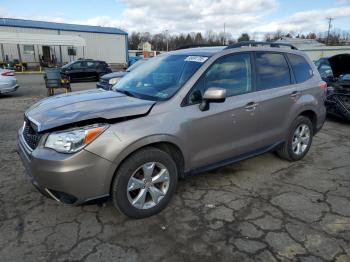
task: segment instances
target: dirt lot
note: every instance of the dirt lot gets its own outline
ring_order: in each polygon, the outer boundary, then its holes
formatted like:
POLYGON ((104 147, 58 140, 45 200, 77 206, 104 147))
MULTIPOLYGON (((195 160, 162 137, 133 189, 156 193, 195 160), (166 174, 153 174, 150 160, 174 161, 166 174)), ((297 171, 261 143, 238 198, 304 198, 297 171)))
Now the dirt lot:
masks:
MULTIPOLYGON (((185 261, 336 261, 350 261, 350 124, 335 120, 328 120, 323 129, 315 138, 310 152, 304 160, 296 163, 291 163, 281 160, 271 153, 259 157, 180 181, 177 192, 170 205, 159 215, 143 220, 134 220, 126 218, 113 208, 110 201, 103 205, 93 205, 77 207, 64 206, 40 195, 29 182, 16 152, 16 131, 22 125, 23 113, 31 104, 46 95, 41 76, 35 75, 18 76, 21 87, 18 92, 0 97, 0 261, 185 261)), ((95 83, 73 84, 73 90, 94 88, 95 83)))

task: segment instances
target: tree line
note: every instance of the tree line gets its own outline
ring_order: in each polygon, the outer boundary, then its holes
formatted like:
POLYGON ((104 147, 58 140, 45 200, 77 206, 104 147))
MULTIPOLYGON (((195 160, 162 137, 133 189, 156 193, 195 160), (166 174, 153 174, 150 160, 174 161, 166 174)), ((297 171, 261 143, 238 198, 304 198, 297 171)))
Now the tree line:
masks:
MULTIPOLYGON (((193 32, 186 34, 183 33, 171 35, 165 32, 154 34, 147 32, 133 32, 128 36, 129 49, 134 50, 139 49, 140 45, 145 42, 151 43, 153 50, 161 51, 174 50, 180 47, 195 45, 226 45, 243 41, 255 40, 258 36, 255 34, 242 33, 237 39, 233 38, 231 33, 218 32, 220 33, 209 30, 203 34, 200 32, 193 32)), ((316 33, 312 32, 305 34, 290 32, 285 32, 279 31, 271 33, 266 33, 263 38, 264 41, 276 41, 282 37, 286 37, 306 39, 314 39, 322 43, 330 45, 345 45, 350 43, 350 31, 334 30, 328 34, 327 32, 321 33, 316 33)))

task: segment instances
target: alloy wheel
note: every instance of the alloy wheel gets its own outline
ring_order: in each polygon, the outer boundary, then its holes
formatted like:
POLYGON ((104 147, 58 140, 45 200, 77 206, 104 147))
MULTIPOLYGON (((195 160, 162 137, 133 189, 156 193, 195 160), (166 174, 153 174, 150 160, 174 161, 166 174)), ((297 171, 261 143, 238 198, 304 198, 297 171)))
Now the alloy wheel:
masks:
POLYGON ((166 167, 162 164, 158 162, 149 162, 144 164, 137 168, 130 178, 128 182, 127 189, 127 193, 128 199, 132 206, 139 209, 147 209, 151 208, 155 206, 163 199, 167 192, 169 188, 170 178, 169 173, 166 167))
POLYGON ((293 137, 292 144, 292 148, 293 152, 297 155, 302 155, 307 149, 309 145, 310 141, 310 128, 305 124, 300 124, 295 130, 293 137))

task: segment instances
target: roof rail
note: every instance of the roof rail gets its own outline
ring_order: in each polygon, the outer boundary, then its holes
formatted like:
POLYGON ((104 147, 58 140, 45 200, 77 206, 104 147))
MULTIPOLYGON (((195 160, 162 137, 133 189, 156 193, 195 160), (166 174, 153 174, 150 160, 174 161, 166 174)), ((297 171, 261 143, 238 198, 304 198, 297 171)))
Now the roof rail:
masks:
POLYGON ((276 47, 278 48, 282 46, 289 47, 294 50, 298 50, 294 45, 285 43, 273 42, 263 42, 249 41, 245 41, 243 42, 239 42, 228 46, 226 49, 237 48, 243 47, 246 46, 263 46, 276 47))
POLYGON ((213 44, 196 44, 192 45, 187 45, 181 46, 176 48, 175 50, 178 50, 191 48, 208 47, 225 47, 225 45, 213 44))

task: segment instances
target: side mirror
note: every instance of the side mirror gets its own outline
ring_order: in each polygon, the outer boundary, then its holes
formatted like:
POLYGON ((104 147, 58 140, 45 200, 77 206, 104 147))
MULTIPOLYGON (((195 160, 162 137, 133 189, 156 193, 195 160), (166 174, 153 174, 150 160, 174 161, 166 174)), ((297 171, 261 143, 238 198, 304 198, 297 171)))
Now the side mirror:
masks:
POLYGON ((226 97, 226 89, 220 88, 216 88, 212 87, 214 88, 209 88, 205 91, 203 96, 202 101, 199 106, 199 108, 201 111, 205 111, 209 110, 209 104, 212 103, 221 103, 225 101, 226 97))

